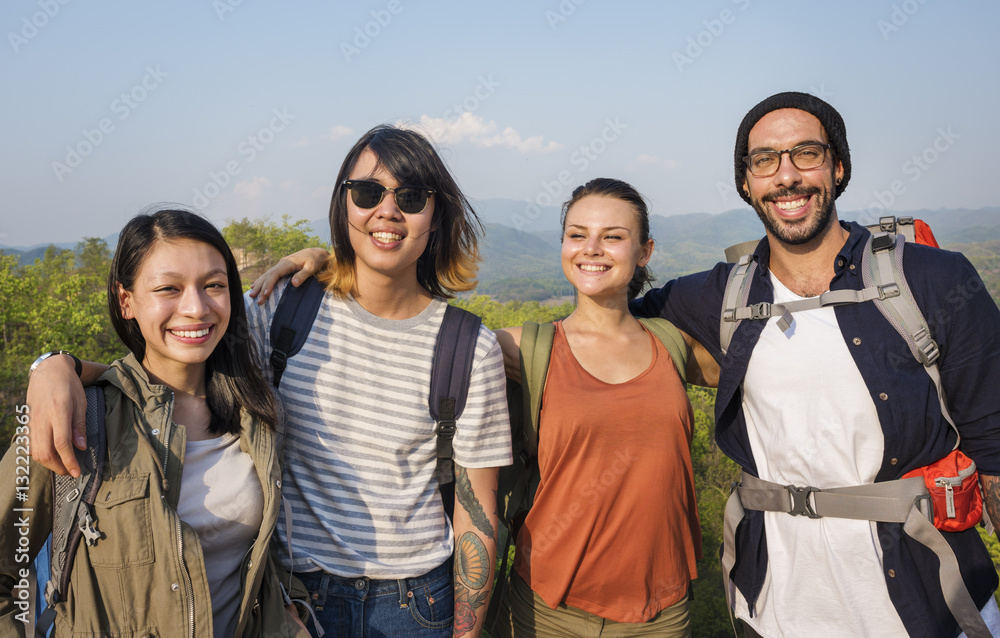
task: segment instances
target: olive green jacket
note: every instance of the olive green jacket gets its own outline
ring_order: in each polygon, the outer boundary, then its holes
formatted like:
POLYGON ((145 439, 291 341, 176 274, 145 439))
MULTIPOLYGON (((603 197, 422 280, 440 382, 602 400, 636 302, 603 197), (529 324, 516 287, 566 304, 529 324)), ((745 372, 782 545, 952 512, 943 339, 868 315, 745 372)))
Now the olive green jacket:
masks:
MULTIPOLYGON (((81 541, 74 563, 66 600, 57 604, 54 636, 141 636, 200 638, 213 636, 212 608, 201 548, 196 532, 178 517, 177 509, 186 444, 185 428, 172 423, 173 393, 168 387, 152 384, 132 354, 114 363, 98 382, 105 388, 108 461, 94 508, 101 539, 92 547, 81 541)), ((0 465, 0 636, 24 635, 22 577, 51 531, 52 484, 50 472, 32 461, 29 466, 23 459, 27 441, 16 439, 0 465), (27 501, 20 501, 14 484, 26 485, 27 501)), ((237 637, 307 635, 286 614, 269 543, 279 515, 281 473, 277 456, 275 431, 246 414, 241 420, 240 447, 252 457, 264 494, 263 521, 258 535, 241 568, 241 600, 237 637)))

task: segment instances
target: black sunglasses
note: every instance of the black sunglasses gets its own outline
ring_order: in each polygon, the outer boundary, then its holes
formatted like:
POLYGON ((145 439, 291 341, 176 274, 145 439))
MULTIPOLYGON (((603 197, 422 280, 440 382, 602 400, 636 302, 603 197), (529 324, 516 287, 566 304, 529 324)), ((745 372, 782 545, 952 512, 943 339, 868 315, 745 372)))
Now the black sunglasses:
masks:
POLYGON ((353 203, 361 209, 372 209, 380 204, 386 192, 389 191, 393 193, 397 207, 404 213, 417 214, 424 211, 428 198, 436 192, 432 189, 416 186, 402 186, 395 188, 388 188, 376 182, 364 180, 346 180, 342 183, 351 191, 353 203))

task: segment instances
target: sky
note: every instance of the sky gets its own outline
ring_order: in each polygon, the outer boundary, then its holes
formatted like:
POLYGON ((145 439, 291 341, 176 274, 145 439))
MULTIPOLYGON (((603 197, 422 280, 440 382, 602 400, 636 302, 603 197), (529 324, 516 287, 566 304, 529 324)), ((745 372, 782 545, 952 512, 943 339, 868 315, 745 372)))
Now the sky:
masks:
POLYGON ((335 175, 347 151, 367 129, 384 122, 418 126, 434 139, 463 190, 475 202, 499 197, 524 202, 529 221, 533 203, 558 206, 575 186, 597 176, 622 178, 637 187, 660 215, 749 209, 736 195, 732 169, 734 137, 742 116, 759 100, 784 90, 808 91, 830 102, 845 118, 854 169, 837 209, 875 218, 882 212, 1000 205, 1000 180, 996 175, 1000 122, 1000 42, 995 36, 1000 4, 992 0, 847 0, 835 3, 769 0, 638 1, 580 0, 501 1, 363 0, 348 2, 237 0, 5 0, 0 6, 0 61, 4 90, 0 161, 0 245, 23 247, 110 235, 150 203, 173 202, 195 207, 221 226, 229 219, 291 216, 292 220, 326 218, 335 175))

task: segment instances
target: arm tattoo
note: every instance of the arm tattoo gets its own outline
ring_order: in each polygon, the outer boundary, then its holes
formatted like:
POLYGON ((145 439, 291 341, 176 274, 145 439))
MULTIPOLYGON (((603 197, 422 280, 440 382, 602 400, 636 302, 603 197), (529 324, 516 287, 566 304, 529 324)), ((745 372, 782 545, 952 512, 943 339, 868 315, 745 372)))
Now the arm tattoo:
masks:
POLYGON ((487 538, 496 538, 493 528, 480 502, 474 492, 466 469, 456 464, 455 468, 456 474, 456 499, 466 510, 475 527, 485 534, 487 538))
POLYGON ((458 541, 458 547, 456 553, 455 572, 461 582, 473 590, 482 589, 491 579, 492 567, 486 547, 478 535, 472 532, 465 532, 458 541))
POLYGON ((985 507, 994 526, 1000 525, 1000 476, 980 474, 980 478, 984 494, 985 507))
POLYGON ((455 578, 454 582, 455 596, 454 623, 454 637, 462 636, 474 629, 478 622, 477 611, 485 605, 491 590, 486 586, 492 583, 493 568, 486 547, 478 535, 470 531, 463 534, 457 544, 454 568, 455 578))

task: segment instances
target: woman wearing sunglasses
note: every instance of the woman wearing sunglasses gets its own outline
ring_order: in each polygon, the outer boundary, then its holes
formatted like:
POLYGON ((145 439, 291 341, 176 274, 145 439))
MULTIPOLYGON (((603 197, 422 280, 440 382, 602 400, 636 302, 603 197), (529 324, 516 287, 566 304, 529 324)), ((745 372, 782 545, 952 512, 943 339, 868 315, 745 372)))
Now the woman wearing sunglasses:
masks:
MULTIPOLYGON (((601 178, 577 188, 563 207, 562 267, 577 293, 578 306, 570 316, 557 324, 544 389, 538 440, 540 481, 534 504, 517 536, 515 565, 494 636, 572 638, 584 635, 690 637, 689 590, 701 552, 701 535, 696 506, 691 456, 692 420, 690 404, 669 352, 628 312, 628 303, 651 279, 646 268, 653 249, 647 205, 641 195, 625 181, 601 178)), ((705 385, 714 385, 719 371, 706 351, 687 335, 683 335, 692 356, 688 356, 687 379, 705 385)), ((510 377, 520 381, 521 327, 498 331, 510 377)), ((297 278, 315 269, 321 254, 311 249, 285 259, 274 270, 286 272, 303 267, 297 278)))
MULTIPOLYGON (((276 532, 285 563, 304 584, 312 613, 327 635, 376 635, 417 637, 479 636, 493 578, 452 579, 451 560, 455 547, 482 560, 492 576, 497 522, 494 497, 498 468, 511 462, 502 355, 493 333, 483 327, 479 333, 467 402, 453 439, 456 501, 454 520, 447 519, 434 474, 436 463, 435 423, 427 409, 434 346, 449 296, 473 288, 478 258, 479 220, 432 145, 420 133, 381 125, 366 133, 351 149, 337 176, 329 215, 333 248, 319 277, 327 291, 304 347, 283 372, 279 390, 289 416, 282 492, 292 511, 292 532, 283 514, 276 532)), ((270 353, 269 326, 286 285, 281 281, 259 305, 246 299, 251 335, 262 353, 270 353)), ((65 370, 52 365, 50 376, 42 366, 34 374, 28 398, 57 395, 57 405, 69 405, 65 370)), ((35 449, 53 449, 36 434, 35 449)), ((37 424, 53 421, 35 412, 37 424)))

